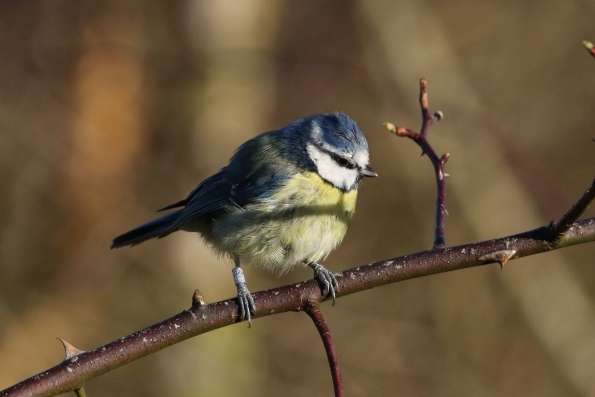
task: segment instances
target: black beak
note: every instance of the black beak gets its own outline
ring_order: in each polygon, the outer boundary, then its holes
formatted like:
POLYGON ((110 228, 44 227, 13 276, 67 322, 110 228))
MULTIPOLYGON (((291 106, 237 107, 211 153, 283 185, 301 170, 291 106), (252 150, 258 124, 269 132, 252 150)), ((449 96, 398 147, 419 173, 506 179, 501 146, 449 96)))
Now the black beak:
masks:
POLYGON ((378 175, 368 164, 361 172, 363 176, 368 177, 377 177, 378 175))

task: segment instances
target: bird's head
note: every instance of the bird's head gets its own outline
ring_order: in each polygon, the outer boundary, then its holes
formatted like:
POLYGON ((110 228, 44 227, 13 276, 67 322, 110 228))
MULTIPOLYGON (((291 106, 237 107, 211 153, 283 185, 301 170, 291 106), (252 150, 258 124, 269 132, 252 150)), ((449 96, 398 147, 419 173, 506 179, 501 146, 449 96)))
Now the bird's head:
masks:
POLYGON ((379 175, 369 166, 369 151, 366 139, 353 120, 343 113, 315 115, 298 120, 303 139, 302 143, 305 147, 305 155, 309 164, 325 181, 342 190, 349 191, 357 188, 363 177, 375 177, 379 175))

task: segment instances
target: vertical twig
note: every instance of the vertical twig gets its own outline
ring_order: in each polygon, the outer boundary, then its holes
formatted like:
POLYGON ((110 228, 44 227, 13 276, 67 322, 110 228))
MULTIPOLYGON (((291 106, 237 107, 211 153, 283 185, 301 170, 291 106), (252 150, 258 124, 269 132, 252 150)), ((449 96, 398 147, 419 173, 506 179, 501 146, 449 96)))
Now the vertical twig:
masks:
POLYGON ((422 156, 427 155, 431 162, 434 168, 437 187, 436 216, 434 242, 433 249, 441 249, 445 247, 444 215, 447 214, 445 200, 446 202, 446 192, 445 179, 444 166, 450 157, 448 152, 439 157, 427 139, 427 133, 430 127, 433 123, 441 120, 444 116, 440 111, 430 114, 428 105, 427 82, 423 77, 420 81, 420 95, 419 100, 422 113, 422 125, 419 133, 403 127, 398 127, 391 123, 384 123, 384 126, 390 131, 402 137, 408 137, 417 143, 422 148, 422 156))
POLYGON ((318 306, 317 302, 311 302, 306 311, 306 312, 313 321, 320 335, 324 345, 328 360, 331 372, 335 394, 335 397, 344 397, 342 378, 333 342, 331 336, 330 330, 318 306))

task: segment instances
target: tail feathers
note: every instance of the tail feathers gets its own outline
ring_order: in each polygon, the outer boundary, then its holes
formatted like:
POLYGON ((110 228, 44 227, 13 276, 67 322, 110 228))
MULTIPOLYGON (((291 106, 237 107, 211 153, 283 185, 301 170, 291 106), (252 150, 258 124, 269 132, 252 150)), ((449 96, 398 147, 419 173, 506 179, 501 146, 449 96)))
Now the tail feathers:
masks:
POLYGON ((170 228, 180 214, 181 210, 177 211, 144 224, 113 239, 111 246, 112 249, 130 245, 132 246, 153 238, 158 238, 163 237, 177 230, 178 229, 172 230, 170 228))

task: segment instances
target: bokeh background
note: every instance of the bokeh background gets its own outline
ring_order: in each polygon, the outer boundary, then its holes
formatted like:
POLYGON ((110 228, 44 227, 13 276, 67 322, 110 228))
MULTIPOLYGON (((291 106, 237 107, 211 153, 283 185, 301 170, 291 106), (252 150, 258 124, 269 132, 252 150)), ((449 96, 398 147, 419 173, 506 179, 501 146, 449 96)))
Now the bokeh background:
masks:
MULTIPOLYGON (((413 128, 419 127, 418 78, 428 78, 431 109, 445 112, 445 119, 431 129, 431 139, 438 153, 449 152, 447 245, 455 245, 517 233, 543 225, 563 214, 591 183, 595 162, 595 61, 582 47, 581 40, 595 40, 595 4, 582 0, 474 1, 364 0, 334 1, 116 1, 57 1, 0 2, 0 390, 58 363, 64 355, 57 336, 86 351, 188 309, 193 291, 198 287, 210 303, 235 296, 230 262, 218 259, 194 234, 180 233, 130 249, 109 251, 111 238, 153 217, 155 210, 185 197, 197 184, 226 163, 236 146, 260 132, 277 129, 306 114, 342 110, 354 118, 369 139, 372 164, 381 176, 362 185, 356 217, 342 246, 328 258, 324 265, 336 271, 373 261, 427 249, 432 245, 435 188, 431 166, 412 142, 390 135, 380 124, 387 121, 413 128)), ((495 265, 412 280, 341 298, 334 307, 322 305, 337 346, 348 396, 595 396, 595 245, 589 244, 511 262, 503 272, 495 265)), ((191 339, 86 383, 88 396, 297 396, 332 395, 332 385, 324 351, 309 318, 301 312, 256 319, 251 330, 240 324, 191 339)), ((312 277, 311 270, 301 268, 280 277, 258 269, 245 268, 252 292, 312 277)))

